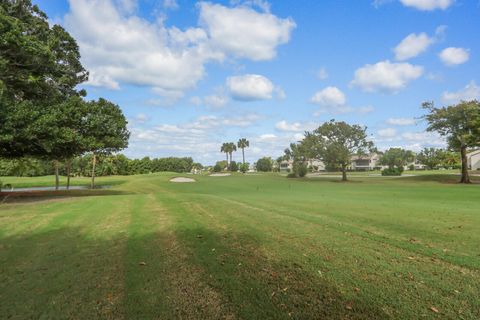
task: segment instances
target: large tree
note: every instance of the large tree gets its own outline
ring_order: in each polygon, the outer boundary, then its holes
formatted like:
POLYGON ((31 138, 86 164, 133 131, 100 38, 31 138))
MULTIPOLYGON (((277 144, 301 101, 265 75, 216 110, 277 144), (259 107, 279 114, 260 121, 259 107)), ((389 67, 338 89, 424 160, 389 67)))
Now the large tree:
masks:
POLYGON ((43 134, 43 124, 33 125, 53 106, 62 103, 70 97, 84 95, 84 91, 77 91, 76 86, 88 79, 88 74, 81 64, 80 59, 79 49, 74 39, 59 25, 50 26, 46 15, 28 0, 0 0, 0 155, 4 157, 19 157, 27 155, 36 156, 43 155, 42 146, 38 144, 39 136, 43 134))
POLYGON ((95 189, 95 168, 98 154, 110 154, 121 150, 127 147, 130 134, 127 128, 127 121, 118 105, 112 103, 102 98, 97 101, 91 101, 87 103, 88 113, 84 120, 82 136, 84 137, 84 150, 92 153, 92 176, 91 187, 95 189))
POLYGON ((245 163, 245 156, 244 149, 249 147, 249 142, 246 138, 242 138, 238 140, 237 145, 238 148, 242 149, 243 166, 245 163))
POLYGON ((67 178, 67 190, 70 186, 71 164, 73 158, 82 154, 86 151, 86 144, 84 134, 86 122, 90 111, 87 103, 85 103, 81 97, 74 96, 64 102, 48 107, 42 114, 32 125, 34 127, 36 144, 40 146, 41 150, 37 157, 47 159, 53 161, 55 169, 55 186, 57 191, 59 187, 59 161, 65 162, 67 178))
POLYGON ((433 148, 424 148, 421 152, 417 154, 416 159, 422 164, 426 166, 428 167, 426 168, 433 169, 437 167, 437 166, 441 164, 444 157, 445 151, 441 149, 433 148))
POLYGON ((229 160, 229 153, 230 147, 229 143, 223 143, 220 149, 221 152, 226 154, 226 158, 227 166, 228 168, 229 160))
POLYGON ((379 164, 383 165, 387 165, 390 169, 397 168, 403 171, 404 166, 410 162, 413 162, 415 159, 415 155, 412 151, 399 148, 390 148, 384 152, 380 159, 379 164))
POLYGON ((461 178, 460 183, 471 183, 468 171, 467 154, 467 149, 480 146, 480 103, 476 99, 471 101, 463 101, 455 105, 438 108, 434 106, 433 102, 426 102, 422 104, 423 108, 430 112, 424 116, 428 123, 427 131, 436 131, 442 136, 446 137, 449 147, 453 150, 460 151, 462 168, 461 169, 461 178))
POLYGON ((232 161, 233 152, 236 152, 237 150, 236 144, 232 142, 228 143, 228 151, 230 159, 230 163, 231 165, 232 161))
POLYGON ((373 143, 367 140, 366 127, 362 127, 358 125, 351 125, 342 121, 338 122, 331 120, 323 124, 311 133, 307 133, 305 139, 301 142, 308 148, 307 156, 321 159, 327 167, 338 168, 342 173, 342 181, 347 181, 347 169, 351 162, 352 155, 360 155, 365 153, 373 147, 373 143))

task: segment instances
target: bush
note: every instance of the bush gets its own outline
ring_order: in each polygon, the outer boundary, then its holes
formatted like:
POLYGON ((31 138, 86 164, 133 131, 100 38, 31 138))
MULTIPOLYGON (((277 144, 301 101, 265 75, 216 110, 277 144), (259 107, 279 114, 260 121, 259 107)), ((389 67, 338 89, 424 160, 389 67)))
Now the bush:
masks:
POLYGON ((289 173, 287 176, 287 178, 295 178, 298 176, 294 173, 289 173))
POLYGON ((239 168, 238 164, 234 161, 231 161, 229 170, 233 172, 237 172, 239 168))
POLYGON ((299 177, 306 177, 304 176, 308 173, 308 169, 307 166, 303 163, 295 163, 293 167, 294 174, 299 177))
POLYGON ((272 171, 272 159, 268 157, 263 157, 257 161, 256 167, 257 171, 265 172, 269 172, 272 171))
POLYGON ((414 171, 415 169, 414 163, 413 165, 412 163, 409 167, 409 168, 410 171, 414 171))
POLYGON ((396 168, 387 168, 383 170, 382 171, 382 176, 401 176, 402 172, 403 172, 403 168, 401 167, 398 168, 394 167, 396 168))
POLYGON ((213 171, 216 172, 221 172, 223 168, 222 167, 221 165, 217 163, 213 168, 213 171))
POLYGON ((249 166, 246 162, 245 164, 241 164, 240 167, 240 171, 243 173, 247 172, 249 170, 249 166))

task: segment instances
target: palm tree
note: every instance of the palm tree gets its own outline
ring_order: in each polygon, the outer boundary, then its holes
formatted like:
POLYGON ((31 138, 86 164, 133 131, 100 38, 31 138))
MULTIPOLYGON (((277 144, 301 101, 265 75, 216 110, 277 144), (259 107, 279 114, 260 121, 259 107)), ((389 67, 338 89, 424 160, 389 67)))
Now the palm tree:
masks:
POLYGON ((245 138, 241 138, 237 143, 238 148, 240 148, 242 149, 243 163, 244 165, 245 163, 245 158, 244 149, 249 147, 249 141, 245 138))
POLYGON ((232 156, 233 152, 237 151, 237 147, 236 147, 235 143, 231 142, 229 143, 228 144, 228 151, 230 155, 230 165, 232 161, 232 156))
POLYGON ((229 160, 228 156, 230 148, 230 147, 229 143, 223 143, 221 147, 220 151, 225 153, 226 154, 227 166, 227 168, 229 163, 228 160, 229 160))

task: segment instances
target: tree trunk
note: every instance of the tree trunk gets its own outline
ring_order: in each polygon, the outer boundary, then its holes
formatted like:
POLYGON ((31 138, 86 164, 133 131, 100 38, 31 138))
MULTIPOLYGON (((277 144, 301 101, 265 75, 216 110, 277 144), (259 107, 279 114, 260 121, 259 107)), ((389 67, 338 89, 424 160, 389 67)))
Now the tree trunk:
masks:
POLYGON ((346 168, 345 166, 342 166, 342 181, 347 181, 347 177, 346 168))
POLYGON ((245 165, 245 161, 244 148, 242 148, 242 153, 243 161, 243 165, 245 165))
POLYGON ((230 153, 230 161, 229 170, 231 170, 232 158, 232 153, 230 153))
POLYGON ((462 146, 461 149, 461 160, 462 164, 461 173, 461 179, 460 183, 464 183, 467 184, 471 183, 469 176, 468 169, 467 153, 467 149, 466 146, 462 146))
POLYGON ((71 159, 67 159, 66 164, 67 181, 66 189, 69 190, 70 184, 71 168, 71 159))
POLYGON ((227 166, 227 170, 229 167, 229 156, 227 151, 226 154, 226 158, 227 166))
POLYGON ((95 187, 95 177, 96 161, 96 155, 97 154, 93 153, 92 166, 91 183, 91 188, 94 189, 95 187))
POLYGON ((59 165, 58 160, 54 160, 55 176, 55 190, 58 191, 59 189, 59 165))

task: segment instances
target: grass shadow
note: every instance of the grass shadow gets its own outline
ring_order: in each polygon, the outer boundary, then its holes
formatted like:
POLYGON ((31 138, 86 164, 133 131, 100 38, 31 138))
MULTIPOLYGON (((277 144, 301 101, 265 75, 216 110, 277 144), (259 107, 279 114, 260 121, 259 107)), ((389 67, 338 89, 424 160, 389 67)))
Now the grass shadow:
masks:
POLYGON ((74 190, 44 191, 31 191, 9 192, 0 192, 0 204, 5 203, 27 203, 60 199, 73 198, 80 197, 103 196, 112 196, 116 195, 120 196, 125 195, 132 194, 132 192, 118 190, 98 189, 86 189, 84 190, 74 190))
POLYGON ((238 233, 233 234, 228 232, 221 234, 205 228, 179 230, 176 235, 182 242, 186 244, 190 253, 189 262, 200 267, 205 272, 204 279, 209 285, 219 290, 226 299, 226 303, 231 306, 232 310, 239 318, 248 319, 385 319, 390 317, 381 308, 361 298, 350 300, 338 290, 336 286, 320 273, 299 261, 276 258, 268 254, 262 249, 261 242, 250 235, 238 233))

